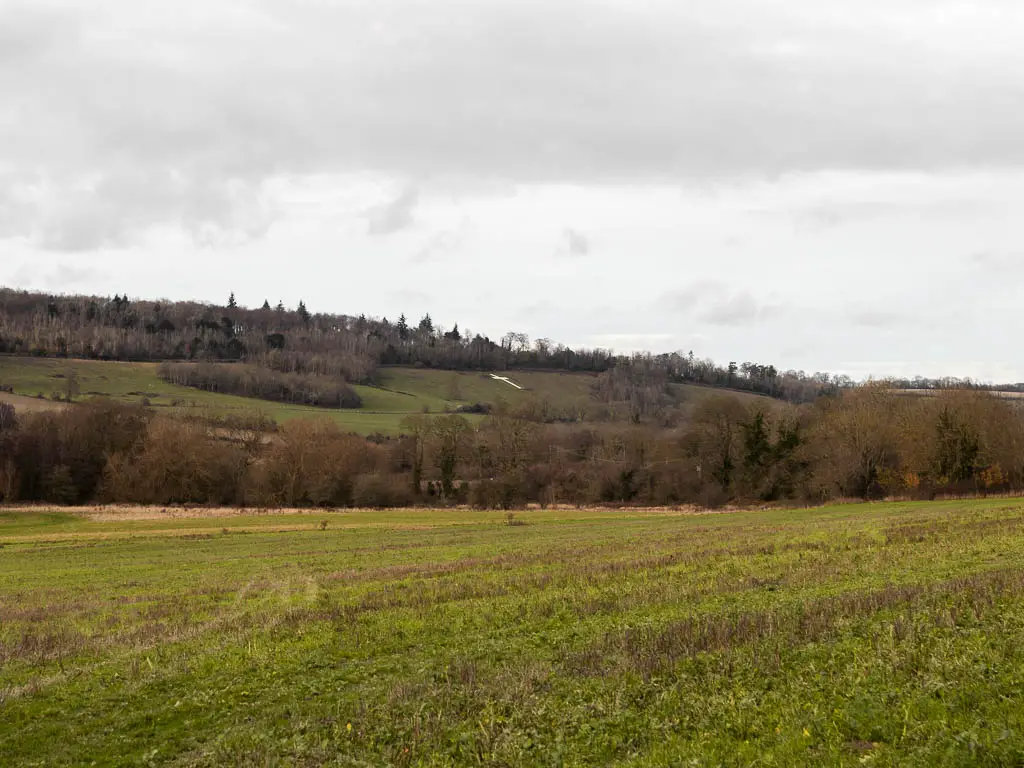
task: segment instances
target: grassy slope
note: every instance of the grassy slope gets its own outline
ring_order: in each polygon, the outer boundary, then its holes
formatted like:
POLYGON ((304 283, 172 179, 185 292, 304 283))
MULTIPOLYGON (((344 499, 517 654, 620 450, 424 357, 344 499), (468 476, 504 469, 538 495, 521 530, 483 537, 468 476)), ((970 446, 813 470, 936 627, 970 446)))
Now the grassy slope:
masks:
POLYGON ((95 523, 69 513, 11 512, 0 515, 0 751, 11 765, 138 764, 178 765, 707 765, 1012 765, 1024 759, 1024 503, 1003 500, 967 503, 871 505, 691 517, 653 512, 539 511, 519 514, 528 526, 508 527, 497 512, 406 511, 95 523))
MULTIPOLYGON (((169 385, 158 378, 156 364, 46 359, 18 357, 0 357, 0 384, 12 386, 17 395, 33 397, 40 393, 47 398, 64 387, 64 377, 73 372, 79 376, 82 396, 103 395, 130 402, 137 402, 146 396, 154 407, 169 408, 177 401, 190 408, 208 408, 221 412, 261 411, 281 422, 297 418, 330 418, 344 428, 364 434, 398 432, 402 420, 410 413, 430 412, 439 413, 449 408, 476 403, 494 403, 499 397, 515 405, 530 399, 545 399, 555 408, 585 408, 589 401, 593 375, 555 372, 509 373, 510 378, 525 389, 519 390, 491 378, 489 374, 405 368, 386 368, 380 371, 380 387, 355 386, 364 403, 360 410, 333 410, 287 405, 169 385)), ((721 391, 701 387, 677 386, 685 399, 694 402, 721 391)))
POLYGON ((373 387, 356 386, 357 391, 363 399, 364 407, 358 410, 337 410, 288 405, 229 395, 208 392, 166 383, 157 377, 157 364, 0 357, 0 384, 12 386, 18 395, 33 397, 41 393, 46 399, 63 388, 65 379, 59 378, 73 372, 78 375, 83 397, 102 395, 126 402, 139 402, 145 397, 156 408, 207 408, 221 413, 260 411, 281 422, 297 418, 330 418, 344 428, 365 434, 377 432, 395 432, 406 415, 428 409, 434 412, 443 411, 447 403, 428 391, 410 396, 373 387))

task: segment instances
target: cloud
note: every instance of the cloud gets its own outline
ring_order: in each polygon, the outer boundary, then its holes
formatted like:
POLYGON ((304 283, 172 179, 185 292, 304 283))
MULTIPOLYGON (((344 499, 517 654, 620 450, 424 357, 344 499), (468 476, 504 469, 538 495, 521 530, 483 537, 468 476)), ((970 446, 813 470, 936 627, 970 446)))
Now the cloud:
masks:
POLYGON ((990 277, 996 280, 1001 280, 1008 274, 1018 275, 1024 271, 1024 252, 1016 251, 990 250, 985 250, 972 253, 965 258, 964 262, 975 274, 986 277, 990 277))
POLYGON ((667 349, 673 346, 674 338, 671 334, 650 332, 648 333, 614 333, 593 335, 587 338, 587 346, 614 350, 618 352, 648 351, 654 349, 667 349))
POLYGON ((106 276, 105 271, 86 266, 63 263, 58 263, 48 268, 35 264, 24 263, 18 266, 12 276, 12 286, 32 286, 40 290, 55 291, 60 292, 74 289, 79 286, 88 285, 106 276))
POLYGON ((563 231, 563 249, 559 249, 570 256, 576 257, 580 257, 588 255, 591 249, 591 244, 589 238, 580 231, 568 228, 563 231))
MULTIPOLYGON (((265 220, 238 206, 236 197, 258 197, 267 180, 316 174, 378 173, 421 180, 441 175, 526 183, 703 183, 710 179, 762 178, 835 169, 933 171, 1024 166, 1024 47, 1024 8, 1015 0, 939 3, 928 0, 793 0, 784 4, 729 0, 623 2, 619 0, 508 0, 368 1, 236 0, 171 7, 125 0, 100 0, 85 7, 56 0, 0 0, 4 21, 0 31, 0 175, 27 194, 27 216, 0 213, 5 232, 33 236, 46 247, 73 251, 127 243, 139 231, 162 223, 254 237, 267 230, 265 220), (135 180, 147 180, 137 199, 135 180)), ((401 207, 372 226, 381 234, 408 226, 401 207)))
POLYGON ((62 263, 57 265, 49 274, 47 280, 48 284, 59 290, 67 289, 97 280, 105 275, 105 273, 87 266, 76 266, 62 263))
POLYGON ((908 318, 905 314, 899 311, 885 309, 865 308, 851 308, 847 314, 849 321, 857 326, 882 330, 891 330, 906 323, 908 318))
POLYGON ((47 251, 85 252, 107 247, 123 247, 135 242, 136 235, 151 227, 169 224, 181 228, 199 245, 227 245, 264 236, 276 217, 276 208, 259 186, 238 184, 232 182, 203 184, 167 173, 140 170, 112 169, 106 174, 64 185, 51 182, 18 186, 12 183, 5 194, 0 194, 0 235, 25 236, 47 251))
POLYGON ((390 201, 369 210, 366 215, 368 220, 368 231, 370 235, 390 235, 411 227, 414 222, 414 212, 419 201, 419 189, 413 185, 409 185, 398 195, 390 201))
POLYGON ((816 232, 832 229, 850 224, 877 220, 885 218, 896 219, 948 220, 955 217, 962 218, 999 212, 1001 207, 993 201, 983 201, 975 199, 962 198, 930 201, 897 201, 889 200, 833 201, 799 209, 791 214, 798 230, 816 232))
POLYGON ((460 232, 446 230, 431 236, 424 245, 410 260, 414 263, 424 263, 432 261, 436 258, 457 248, 463 240, 460 232))
POLYGON ((765 320, 777 313, 777 307, 760 304, 749 292, 742 291, 732 295, 709 302, 698 314, 698 318, 712 325, 725 326, 739 326, 750 325, 765 320))
POLYGON ((722 282, 714 280, 705 280, 692 283, 684 288, 664 294, 658 303, 662 306, 712 326, 735 327, 752 325, 772 319, 782 314, 785 308, 778 304, 759 301, 749 291, 732 289, 722 282))

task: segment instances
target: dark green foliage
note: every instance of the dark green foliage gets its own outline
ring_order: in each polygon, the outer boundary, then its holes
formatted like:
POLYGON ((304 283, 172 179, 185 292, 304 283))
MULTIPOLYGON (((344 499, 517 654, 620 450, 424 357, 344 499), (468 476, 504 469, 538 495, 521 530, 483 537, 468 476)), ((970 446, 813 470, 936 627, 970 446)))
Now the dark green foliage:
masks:
POLYGON ((976 470, 980 452, 979 435, 968 425, 960 422, 950 408, 943 408, 938 415, 936 430, 936 472, 939 477, 947 478, 953 484, 972 478, 976 470))

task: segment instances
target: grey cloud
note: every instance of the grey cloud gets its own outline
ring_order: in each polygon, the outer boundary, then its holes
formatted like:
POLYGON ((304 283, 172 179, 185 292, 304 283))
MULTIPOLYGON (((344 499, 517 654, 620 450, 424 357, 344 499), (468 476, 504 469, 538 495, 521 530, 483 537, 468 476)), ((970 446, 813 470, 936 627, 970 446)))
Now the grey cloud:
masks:
MULTIPOLYGON (((424 306, 428 306, 431 298, 426 292, 411 290, 400 290, 392 293, 390 297, 401 303, 406 303, 424 306)), ((412 318, 407 318, 411 324, 412 318)))
MULTIPOLYGON (((424 179, 439 174, 530 182, 670 182, 757 176, 836 169, 937 169, 1024 165, 1024 48, 1024 9, 1009 0, 951 4, 919 0, 794 0, 784 4, 729 0, 622 2, 615 0, 494 0, 308 2, 304 0, 229 0, 177 9, 127 0, 101 0, 85 11, 70 3, 0 0, 4 19, 0 40, 0 171, 21 188, 46 183, 56 199, 36 199, 20 233, 35 231, 41 243, 68 249, 123 243, 134 232, 160 222, 189 225, 192 209, 203 208, 199 229, 265 231, 240 217, 226 188, 244 188, 254 197, 268 177, 371 171, 424 179), (137 202, 118 179, 126 168, 151 180, 153 186, 137 202), (110 188, 98 205, 73 191, 99 178, 110 188), (99 215, 104 220, 88 227, 81 219, 99 215)), ((401 208, 371 227, 381 234, 408 226, 401 208)))
POLYGON ((19 286, 32 286, 42 290, 61 291, 70 290, 76 287, 105 276, 106 272, 87 266, 63 263, 58 263, 49 268, 38 264, 23 263, 17 267, 12 276, 12 285, 19 286))
POLYGON ((881 330, 892 329, 906 323, 908 319, 902 312, 884 309, 860 308, 854 308, 847 313, 849 321, 857 326, 881 330))
POLYGON ((947 220, 952 217, 966 217, 1000 212, 1001 207, 993 201, 981 201, 973 199, 953 199, 930 201, 839 201, 818 204, 801 209, 792 214, 798 231, 823 231, 853 223, 888 218, 904 218, 938 219, 947 220))
POLYGON ((104 276, 104 272, 85 266, 77 266, 65 264, 58 264, 49 274, 47 278, 48 284, 59 290, 71 288, 97 279, 104 276))
POLYGON ((18 265, 11 278, 11 285, 16 287, 31 286, 35 284, 41 273, 38 268, 28 263, 18 265))
POLYGON ((965 262, 972 270, 986 276, 991 276, 998 279, 1000 275, 1009 272, 1018 274, 1024 271, 1024 252, 1017 252, 986 250, 973 253, 966 257, 965 262))
POLYGON ((414 186, 410 185, 391 201, 375 207, 367 212, 368 226, 368 232, 372 235, 390 235, 408 228, 414 223, 414 212, 419 200, 419 190, 414 186))
POLYGON ((711 299, 717 299, 727 292, 728 288, 725 284, 717 280, 699 280, 689 284, 685 287, 666 293, 660 298, 659 303, 665 308, 669 310, 686 313, 692 312, 700 305, 711 299))
POLYGON ((30 188, 12 183, 0 197, 0 235, 23 235, 31 238, 42 248, 54 251, 78 252, 129 245, 137 233, 149 227, 164 224, 176 225, 191 235, 196 243, 202 245, 221 245, 241 242, 263 236, 276 218, 275 205, 262 194, 259 186, 207 179, 190 178, 159 171, 112 169, 94 180, 80 180, 73 184, 47 183, 30 188))
POLYGON ((697 281, 682 289, 664 294, 659 302, 662 306, 709 325, 716 326, 734 327, 751 325, 777 317, 783 313, 784 307, 778 304, 761 302, 746 290, 734 291, 720 281, 697 281))
POLYGON ((778 313, 778 307, 761 304, 749 293, 744 291, 736 294, 709 302, 698 314, 698 318, 712 325, 727 326, 740 326, 749 325, 769 319, 778 313))
POLYGON ((563 234, 564 248, 568 255, 575 257, 579 257, 589 255, 591 248, 590 240, 584 233, 567 227, 563 234))
POLYGON ((463 237, 462 231, 455 231, 445 230, 432 236, 418 252, 410 259, 414 263, 424 263, 432 261, 443 255, 455 249, 462 243, 463 237))

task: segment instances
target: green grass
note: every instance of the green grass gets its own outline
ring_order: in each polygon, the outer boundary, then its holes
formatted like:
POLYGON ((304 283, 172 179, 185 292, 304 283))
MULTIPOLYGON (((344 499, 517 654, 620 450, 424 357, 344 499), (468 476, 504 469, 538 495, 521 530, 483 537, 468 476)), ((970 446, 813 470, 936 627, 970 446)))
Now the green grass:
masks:
POLYGON ((402 420, 412 413, 427 411, 440 414, 450 407, 457 407, 463 401, 448 401, 433 393, 435 379, 442 380, 443 373, 430 371, 421 376, 426 385, 411 395, 390 390, 392 375, 401 387, 410 383, 400 372, 384 374, 382 387, 355 386, 363 401, 363 408, 356 410, 336 410, 284 404, 210 392, 166 383, 157 374, 158 364, 45 359, 17 357, 0 357, 0 384, 11 386, 16 394, 34 397, 40 394, 49 400, 56 392, 62 392, 68 374, 77 374, 81 389, 81 399, 97 396, 106 396, 122 402, 141 402, 144 398, 156 409, 203 409, 222 414, 260 412, 281 423, 300 418, 326 418, 349 430, 362 434, 399 433, 402 420))
MULTIPOLYGON (((541 402, 560 412, 583 412, 591 402, 590 390, 595 377, 587 373, 541 372, 514 372, 506 374, 524 389, 519 390, 485 373, 390 367, 380 369, 378 386, 355 386, 364 406, 355 410, 339 410, 290 405, 215 393, 168 384, 159 378, 156 364, 111 362, 18 357, 0 357, 0 385, 12 386, 16 394, 32 397, 40 394, 49 399, 54 393, 62 391, 68 374, 77 374, 83 398, 102 395, 124 402, 139 402, 146 398, 154 408, 206 409, 222 414, 258 411, 281 423, 300 418, 327 418, 347 430, 362 434, 398 434, 402 421, 410 414, 428 412, 437 414, 475 403, 495 404, 500 398, 514 406, 530 401, 541 402)), ((698 386, 672 385, 677 397, 690 404, 722 391, 698 386)), ((771 402, 754 395, 736 393, 740 398, 771 402)))
POLYGON ((0 761, 12 765, 573 765, 1020 765, 1024 759, 1024 502, 998 501, 868 505, 694 516, 648 511, 553 510, 516 513, 523 526, 509 526, 503 514, 462 510, 243 515, 221 518, 94 519, 64 511, 8 511, 0 515, 0 761))

